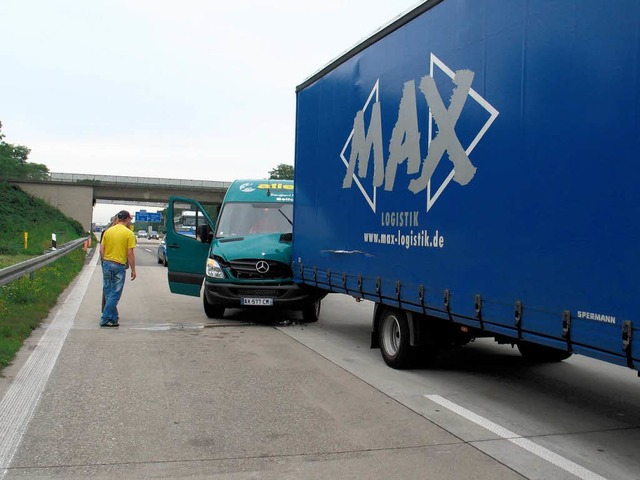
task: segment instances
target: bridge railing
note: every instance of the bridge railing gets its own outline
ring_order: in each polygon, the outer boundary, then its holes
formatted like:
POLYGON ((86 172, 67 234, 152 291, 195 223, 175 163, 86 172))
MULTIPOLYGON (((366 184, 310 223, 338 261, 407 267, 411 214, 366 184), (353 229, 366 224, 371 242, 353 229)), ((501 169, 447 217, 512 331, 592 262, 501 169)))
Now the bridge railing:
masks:
POLYGON ((51 172, 49 177, 50 181, 69 183, 104 183, 124 185, 152 185, 156 186, 160 185, 205 188, 228 188, 232 182, 200 180, 176 179, 172 179, 149 177, 138 177, 102 175, 70 173, 61 173, 51 172))

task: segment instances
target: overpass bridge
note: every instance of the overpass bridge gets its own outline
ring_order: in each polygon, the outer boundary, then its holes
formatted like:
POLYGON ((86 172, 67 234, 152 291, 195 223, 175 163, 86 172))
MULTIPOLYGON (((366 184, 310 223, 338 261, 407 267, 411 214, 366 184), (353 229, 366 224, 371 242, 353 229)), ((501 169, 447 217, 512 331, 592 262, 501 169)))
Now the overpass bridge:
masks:
POLYGON ((93 213, 93 206, 97 203, 123 203, 127 204, 166 206, 170 196, 184 196, 196 199, 201 203, 220 206, 223 198, 231 182, 215 181, 102 175, 66 173, 56 173, 52 172, 47 180, 6 180, 34 196, 39 197, 68 216, 79 221, 87 231, 90 231, 93 213))

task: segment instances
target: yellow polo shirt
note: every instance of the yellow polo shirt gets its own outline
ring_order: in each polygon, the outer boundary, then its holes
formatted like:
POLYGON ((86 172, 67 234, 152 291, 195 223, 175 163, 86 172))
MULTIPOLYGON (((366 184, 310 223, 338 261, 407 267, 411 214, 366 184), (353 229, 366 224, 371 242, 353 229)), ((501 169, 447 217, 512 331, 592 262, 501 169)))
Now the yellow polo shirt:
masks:
POLYGON ((134 233, 123 224, 117 224, 105 230, 101 242, 104 246, 104 253, 103 260, 119 263, 125 265, 127 262, 127 253, 129 248, 135 248, 136 244, 136 238, 134 233))

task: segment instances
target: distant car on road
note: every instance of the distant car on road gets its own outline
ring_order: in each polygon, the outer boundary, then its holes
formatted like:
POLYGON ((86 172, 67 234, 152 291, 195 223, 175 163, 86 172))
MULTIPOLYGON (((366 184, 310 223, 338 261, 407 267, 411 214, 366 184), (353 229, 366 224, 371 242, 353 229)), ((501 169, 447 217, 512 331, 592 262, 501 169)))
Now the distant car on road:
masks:
POLYGON ((159 264, 163 264, 165 267, 168 266, 167 252, 166 243, 164 239, 163 239, 159 245, 158 247, 157 256, 157 261, 159 264))
POLYGON ((157 231, 151 231, 148 238, 151 239, 159 239, 159 235, 157 231))
POLYGON ((137 233, 137 238, 148 238, 148 234, 147 231, 143 230, 139 230, 137 233))

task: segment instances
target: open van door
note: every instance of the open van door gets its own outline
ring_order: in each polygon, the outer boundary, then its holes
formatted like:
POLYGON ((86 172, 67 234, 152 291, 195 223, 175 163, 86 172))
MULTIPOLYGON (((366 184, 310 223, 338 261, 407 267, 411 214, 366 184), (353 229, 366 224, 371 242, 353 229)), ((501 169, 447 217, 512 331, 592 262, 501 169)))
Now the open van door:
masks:
POLYGON ((199 296, 205 273, 205 268, 215 224, 211 217, 200 203, 192 199, 172 196, 169 200, 169 204, 167 212, 167 232, 165 240, 167 249, 169 286, 172 293, 195 296, 199 296))

